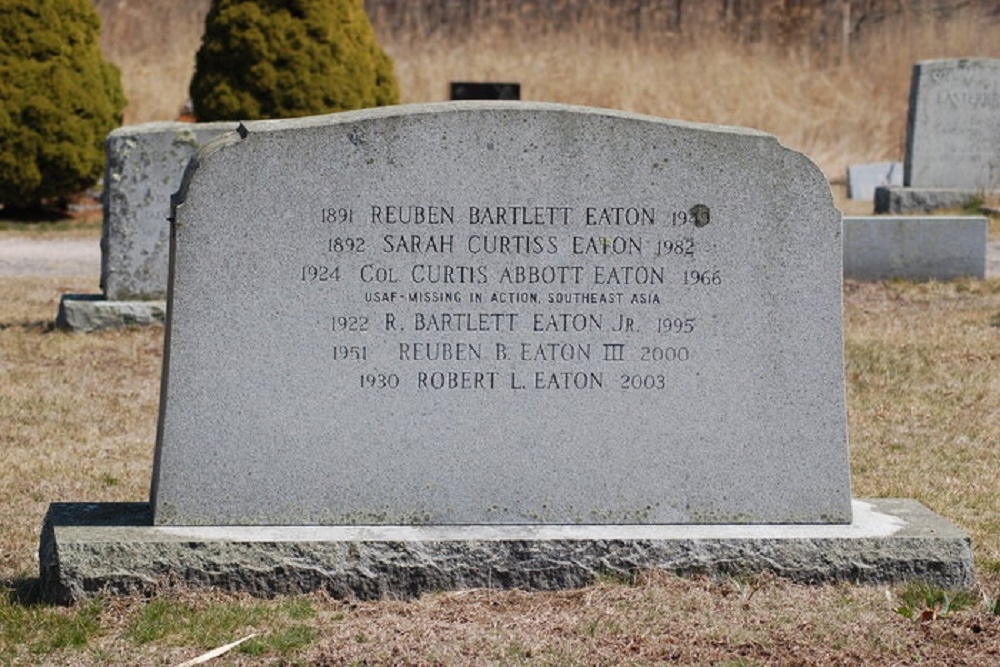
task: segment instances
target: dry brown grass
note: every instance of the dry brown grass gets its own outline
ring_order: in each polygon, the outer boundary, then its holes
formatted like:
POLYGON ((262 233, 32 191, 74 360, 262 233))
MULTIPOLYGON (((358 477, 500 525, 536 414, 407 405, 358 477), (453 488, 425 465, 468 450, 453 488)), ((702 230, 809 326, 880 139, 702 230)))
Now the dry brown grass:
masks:
POLYGON ((816 589, 763 580, 751 598, 731 582, 713 582, 705 579, 687 580, 653 573, 633 586, 602 584, 579 591, 541 594, 484 591, 428 596, 414 603, 359 604, 313 649, 313 664, 352 664, 465 665, 490 664, 584 665, 659 664, 753 666, 758 665, 891 665, 919 656, 931 664, 985 664, 996 655, 999 623, 980 614, 925 630, 885 613, 892 597, 886 590, 832 586, 816 589))
POLYGON ((188 86, 194 69, 195 57, 204 28, 204 20, 210 4, 210 0, 172 0, 168 2, 150 2, 146 0, 93 0, 102 21, 101 45, 104 56, 120 68, 127 103, 124 121, 126 125, 157 120, 175 120, 188 99, 188 86))
POLYGON ((914 497, 958 523, 974 536, 979 560, 1000 569, 1000 311, 1000 281, 912 284, 902 283, 874 284, 849 283, 846 287, 846 347, 853 482, 855 495, 914 497))
POLYGON ((97 277, 53 277, 0 278, 0 425, 0 449, 4 456, 0 474, 0 506, 3 510, 0 533, 0 576, 7 577, 35 571, 38 531, 49 502, 55 500, 142 500, 148 497, 149 473, 154 443, 162 330, 125 331, 91 336, 69 334, 50 330, 61 293, 93 293, 97 277))
MULTIPOLYGON (((808 154, 831 179, 843 179, 848 164, 902 159, 910 70, 916 60, 945 57, 1000 57, 1000 41, 984 38, 998 23, 973 9, 953 13, 946 19, 926 14, 904 13, 865 28, 851 45, 850 62, 837 64, 838 57, 814 50, 809 44, 741 43, 715 23, 689 26, 681 35, 650 28, 627 32, 596 14, 584 16, 580 23, 558 26, 514 14, 474 17, 472 30, 448 32, 412 8, 374 21, 383 45, 394 59, 404 102, 445 101, 450 80, 520 81, 523 98, 622 109, 664 117, 752 127, 776 134, 784 144, 808 154)), ((185 101, 208 0, 150 3, 97 0, 105 23, 104 52, 122 67, 128 103, 126 123, 175 118, 185 101)))
POLYGON ((850 63, 832 65, 804 47, 790 50, 765 44, 743 45, 717 29, 682 35, 641 34, 634 38, 603 34, 597 26, 585 26, 577 32, 546 32, 545 25, 519 31, 485 30, 473 39, 444 42, 410 34, 384 36, 383 43, 394 59, 406 102, 446 100, 448 80, 521 81, 523 98, 624 109, 669 118, 752 127, 773 133, 786 145, 808 154, 830 178, 843 178, 849 163, 902 159, 910 72, 914 61, 938 57, 1000 56, 1000 43, 986 44, 975 36, 982 34, 983 19, 973 11, 942 21, 916 18, 887 22, 871 30, 852 48, 850 63))

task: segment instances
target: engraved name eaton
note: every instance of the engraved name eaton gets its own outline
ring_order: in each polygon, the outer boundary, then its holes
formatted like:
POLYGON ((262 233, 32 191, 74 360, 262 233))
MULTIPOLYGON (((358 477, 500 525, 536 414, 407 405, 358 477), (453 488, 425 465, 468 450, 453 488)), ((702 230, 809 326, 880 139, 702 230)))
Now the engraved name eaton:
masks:
POLYGON ((321 290, 328 312, 320 325, 332 340, 327 360, 351 370, 338 375, 356 388, 377 391, 529 391, 536 390, 607 391, 663 390, 671 386, 671 378, 697 366, 697 344, 714 317, 697 311, 700 299, 680 298, 685 292, 726 289, 726 272, 712 265, 712 246, 702 231, 712 223, 710 208, 702 203, 670 208, 645 205, 579 206, 549 205, 407 205, 393 204, 321 208, 319 214, 325 234, 313 242, 313 255, 290 269, 290 278, 308 290, 321 290))

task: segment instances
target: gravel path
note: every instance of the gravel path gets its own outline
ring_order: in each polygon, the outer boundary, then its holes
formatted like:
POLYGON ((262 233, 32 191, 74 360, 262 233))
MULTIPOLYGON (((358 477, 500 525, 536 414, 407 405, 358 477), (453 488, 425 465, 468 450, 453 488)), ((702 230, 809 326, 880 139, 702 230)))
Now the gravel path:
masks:
POLYGON ((93 238, 41 238, 14 235, 5 233, 0 235, 0 276, 59 275, 99 275, 101 270, 101 255, 99 239, 93 238))

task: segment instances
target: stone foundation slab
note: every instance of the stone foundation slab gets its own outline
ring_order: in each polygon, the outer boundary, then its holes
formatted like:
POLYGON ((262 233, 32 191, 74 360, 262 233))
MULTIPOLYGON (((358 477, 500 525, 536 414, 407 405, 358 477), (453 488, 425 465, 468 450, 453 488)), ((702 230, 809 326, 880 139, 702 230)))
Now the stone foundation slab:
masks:
POLYGON ((86 332, 135 326, 163 325, 165 319, 166 301, 108 301, 101 295, 88 295, 68 294, 61 297, 56 320, 56 327, 73 331, 86 332))
POLYGON ((72 603, 100 593, 148 592, 167 585, 211 587, 263 596, 304 593, 322 589, 335 596, 365 599, 407 598, 433 591, 477 588, 562 589, 586 586, 601 577, 629 577, 652 568, 683 574, 729 575, 768 571, 795 581, 814 583, 837 581, 870 584, 889 584, 917 580, 948 588, 970 587, 975 579, 970 538, 946 520, 911 499, 853 500, 853 523, 842 525, 551 525, 199 527, 154 527, 148 503, 102 504, 52 503, 41 536, 40 567, 42 591, 51 602, 72 603))
POLYGON ((989 197, 995 197, 998 193, 994 191, 985 191, 980 189, 931 188, 880 186, 875 188, 874 213, 879 214, 916 214, 929 213, 946 209, 965 209, 989 197))
POLYGON ((950 280, 964 277, 985 278, 986 272, 988 221, 985 217, 893 216, 845 217, 843 219, 844 277, 848 279, 865 280, 908 279, 913 280, 950 280))

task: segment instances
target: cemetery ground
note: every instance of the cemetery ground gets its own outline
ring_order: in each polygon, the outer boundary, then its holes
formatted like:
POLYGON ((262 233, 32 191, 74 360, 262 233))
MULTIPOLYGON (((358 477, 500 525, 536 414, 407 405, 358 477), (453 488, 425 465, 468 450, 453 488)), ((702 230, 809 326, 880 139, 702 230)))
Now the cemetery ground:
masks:
MULTIPOLYGON (((638 571, 631 580, 606 580, 581 590, 550 592, 482 590, 429 594, 415 600, 344 601, 320 594, 260 601, 241 595, 168 589, 152 596, 104 597, 66 609, 36 603, 36 551, 42 518, 50 501, 141 501, 147 498, 155 433, 163 329, 151 328, 83 335, 53 331, 51 324, 60 294, 96 292, 98 268, 70 260, 38 271, 29 264, 0 274, 0 447, 4 453, 0 489, 0 663, 16 665, 175 665, 252 634, 256 636, 211 662, 218 665, 375 664, 575 664, 816 665, 1000 664, 1000 365, 1000 279, 943 283, 848 283, 844 286, 847 380, 853 487, 855 497, 913 497, 962 527, 974 540, 978 581, 971 591, 945 591, 924 586, 797 585, 764 574, 711 579, 638 571)), ((99 227, 93 223, 62 225, 61 231, 0 230, 0 245, 22 238, 99 240, 99 227)), ((994 220, 990 238, 1000 236, 994 220)))

